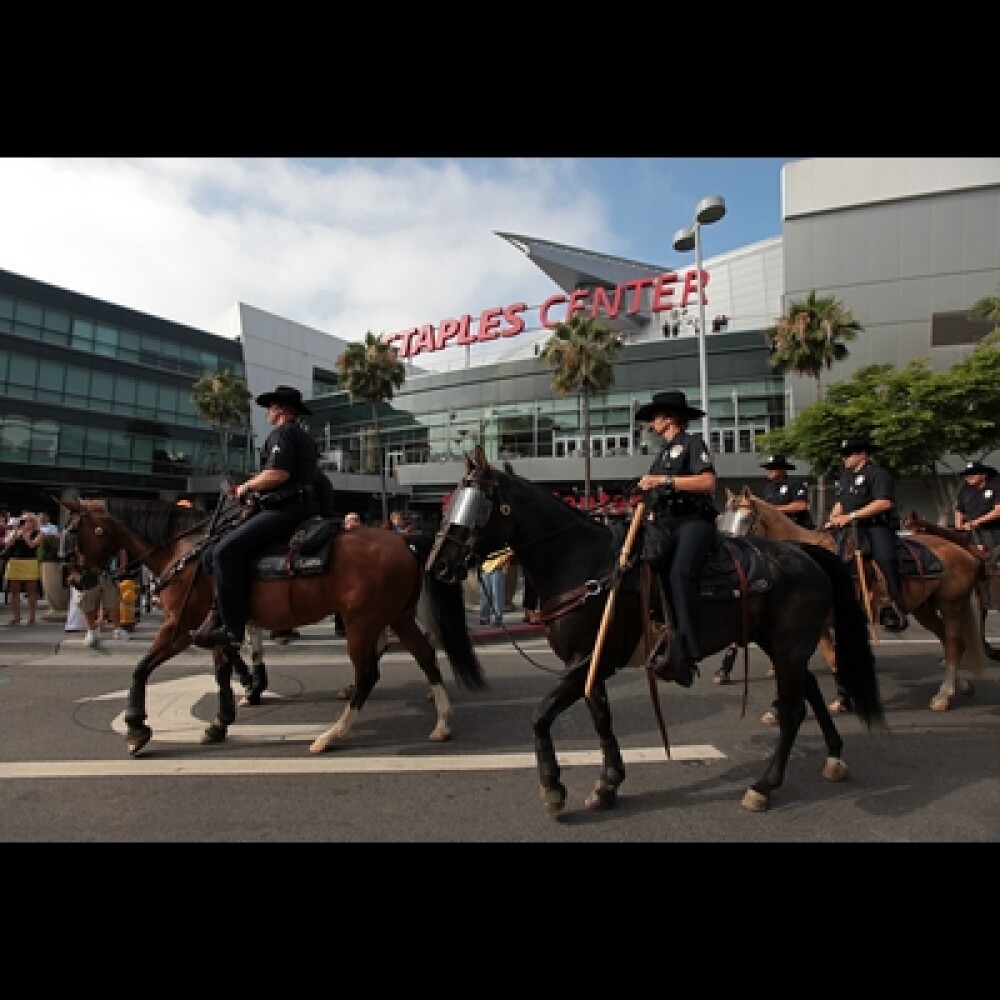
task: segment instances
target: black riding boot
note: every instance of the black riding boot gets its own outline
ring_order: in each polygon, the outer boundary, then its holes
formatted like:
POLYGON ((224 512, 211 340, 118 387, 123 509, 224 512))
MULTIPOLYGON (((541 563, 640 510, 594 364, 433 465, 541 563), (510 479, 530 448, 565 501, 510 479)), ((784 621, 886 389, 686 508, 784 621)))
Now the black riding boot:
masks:
POLYGON ((698 672, 696 660, 688 654, 682 636, 665 634, 651 654, 648 663, 648 668, 660 679, 666 682, 674 682, 685 688, 692 686, 694 677, 698 672))
POLYGON ((198 629, 192 635, 192 643, 200 648, 210 649, 218 645, 239 646, 240 642, 223 623, 217 604, 213 603, 206 618, 198 629))

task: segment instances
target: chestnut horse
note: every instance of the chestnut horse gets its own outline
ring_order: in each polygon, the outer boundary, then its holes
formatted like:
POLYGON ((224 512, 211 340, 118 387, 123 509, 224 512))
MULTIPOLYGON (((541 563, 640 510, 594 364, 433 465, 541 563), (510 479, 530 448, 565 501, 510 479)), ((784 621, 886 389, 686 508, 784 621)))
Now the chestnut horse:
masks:
MULTIPOLYGON (((959 545, 945 538, 930 533, 915 533, 900 539, 905 543, 911 539, 923 545, 941 562, 941 575, 901 575, 905 609, 913 614, 921 625, 936 636, 943 648, 944 679, 928 705, 932 711, 946 711, 957 691, 974 695, 975 688, 971 681, 957 676, 961 667, 979 675, 986 666, 980 584, 984 574, 983 561, 959 545)), ((727 489, 726 505, 718 523, 720 529, 737 536, 750 534, 765 538, 808 542, 836 550, 836 541, 830 532, 803 528, 745 486, 739 495, 727 489)), ((825 653, 829 665, 834 657, 825 653)))
MULTIPOLYGON (((415 611, 423 588, 434 634, 440 639, 459 686, 482 690, 486 681, 467 630, 461 587, 445 585, 425 575, 421 564, 431 541, 423 538, 424 550, 417 552, 417 540, 378 528, 362 528, 334 534, 328 569, 317 575, 264 579, 257 575, 252 586, 251 615, 256 628, 287 629, 320 621, 337 611, 345 624, 347 649, 356 674, 353 695, 338 721, 310 744, 311 753, 322 753, 348 736, 379 677, 380 635, 390 625, 403 647, 411 653, 430 684, 437 717, 429 738, 437 742, 450 738, 450 706, 434 648, 416 621, 415 611)), ((166 619, 134 670, 125 717, 128 754, 135 756, 149 743, 153 732, 146 722, 146 686, 152 671, 191 645, 191 634, 206 616, 213 600, 213 580, 202 564, 201 553, 216 522, 200 513, 160 500, 58 500, 69 513, 76 540, 74 557, 81 568, 101 566, 123 548, 131 560, 145 564, 156 576, 159 602, 166 619)), ((212 656, 219 693, 219 712, 202 737, 203 744, 223 742, 237 711, 230 682, 233 669, 245 671, 237 654, 217 646, 212 656)), ((280 554, 287 550, 282 546, 270 551, 280 554)))
MULTIPOLYGON (((552 691, 536 707, 532 723, 543 807, 554 817, 564 808, 566 797, 551 733, 557 718, 583 697, 600 740, 603 768, 586 806, 596 809, 612 809, 626 772, 614 729, 605 681, 631 661, 649 625, 648 605, 642 599, 642 588, 622 584, 621 547, 612 529, 552 496, 549 490, 489 464, 480 446, 474 458, 466 457, 466 473, 457 486, 427 562, 427 569, 445 582, 461 582, 474 564, 509 546, 541 599, 541 615, 551 649, 567 667, 552 691), (599 637, 602 642, 598 662, 591 667, 599 637), (606 606, 615 610, 609 621, 603 618, 606 606)), ((745 555, 753 551, 766 569, 766 586, 734 596, 728 587, 720 599, 702 603, 699 642, 707 656, 744 635, 757 644, 775 664, 778 694, 779 737, 762 776, 746 791, 741 804, 751 812, 768 809, 772 792, 782 784, 792 748, 805 713, 805 698, 814 703, 828 751, 823 777, 840 781, 846 777, 841 740, 808 666, 827 614, 834 613, 840 676, 857 703, 859 716, 869 727, 884 718, 865 620, 845 566, 836 556, 812 545, 755 540, 754 544, 726 542, 745 555)))

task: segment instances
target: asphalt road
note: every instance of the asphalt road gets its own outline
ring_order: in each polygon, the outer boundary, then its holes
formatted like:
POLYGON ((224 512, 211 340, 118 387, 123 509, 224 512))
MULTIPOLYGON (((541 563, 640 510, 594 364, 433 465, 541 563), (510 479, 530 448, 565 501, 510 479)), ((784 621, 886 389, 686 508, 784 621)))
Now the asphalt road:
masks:
MULTIPOLYGON (((383 660, 382 677, 354 730, 343 744, 325 755, 309 754, 309 742, 334 723, 344 707, 336 691, 354 678, 342 643, 329 636, 266 649, 271 683, 263 705, 242 710, 225 743, 208 747, 198 742, 217 705, 209 655, 194 649, 154 672, 147 701, 154 739, 135 759, 127 755, 122 718, 132 671, 144 642, 109 644, 101 652, 84 649, 79 639, 59 642, 57 652, 5 645, 0 658, 0 841, 13 842, 287 843, 292 842, 425 843, 866 843, 991 842, 1000 829, 1000 664, 992 664, 945 714, 927 708, 940 680, 938 643, 916 626, 901 638, 883 638, 876 650, 888 723, 885 731, 868 731, 853 714, 836 717, 850 774, 843 784, 822 779, 825 747, 811 714, 800 731, 784 783, 766 813, 749 813, 740 804, 747 787, 762 774, 778 730, 759 721, 774 694, 762 654, 752 646, 745 715, 741 660, 728 687, 711 683, 720 656, 708 658, 691 690, 658 684, 672 752, 666 756, 642 669, 621 672, 609 684, 615 726, 628 772, 616 809, 599 813, 583 806, 599 772, 598 741, 582 702, 560 717, 553 731, 570 800, 558 819, 547 816, 540 802, 530 723, 535 706, 554 684, 559 665, 538 635, 484 645, 479 649, 490 687, 482 693, 459 690, 442 663, 453 706, 451 741, 428 742, 434 715, 422 676, 406 653, 390 651, 383 660)), ((818 654, 812 664, 828 701, 835 694, 832 680, 818 654)), ((991 612, 988 632, 996 644, 1000 623, 991 612)))

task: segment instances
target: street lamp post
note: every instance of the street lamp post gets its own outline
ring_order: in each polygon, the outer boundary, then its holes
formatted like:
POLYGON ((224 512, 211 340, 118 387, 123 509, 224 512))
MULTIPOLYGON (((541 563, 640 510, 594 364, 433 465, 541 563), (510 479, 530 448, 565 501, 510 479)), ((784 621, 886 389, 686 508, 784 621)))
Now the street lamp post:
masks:
POLYGON ((698 335, 700 388, 701 402, 704 412, 702 432, 706 447, 711 451, 707 362, 705 308, 702 276, 701 227, 716 222, 725 216, 726 211, 724 199, 720 196, 712 195, 701 200, 696 207, 694 222, 690 227, 678 230, 673 237, 673 249, 678 252, 687 252, 694 249, 698 288, 699 324, 698 335))

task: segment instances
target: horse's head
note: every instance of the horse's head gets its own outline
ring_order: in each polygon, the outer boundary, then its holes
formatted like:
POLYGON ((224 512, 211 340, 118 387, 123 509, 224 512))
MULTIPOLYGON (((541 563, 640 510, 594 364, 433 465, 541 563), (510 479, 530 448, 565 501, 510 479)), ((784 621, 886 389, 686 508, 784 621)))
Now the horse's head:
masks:
POLYGON ((509 544, 513 534, 510 502, 504 499, 503 488, 505 474, 491 467, 481 447, 477 447, 473 457, 466 456, 466 471, 453 494, 425 566, 426 570, 443 582, 454 583, 465 579, 471 567, 478 564, 491 553, 509 544))
POLYGON ((754 533, 759 519, 758 500, 748 486, 744 486, 741 492, 737 494, 726 488, 726 500, 724 509, 717 519, 717 529, 721 534, 733 537, 741 537, 754 533))
POLYGON ((123 547, 103 502, 98 500, 70 500, 58 499, 59 504, 70 514, 65 529, 67 537, 65 549, 68 561, 80 570, 102 566, 123 547))

